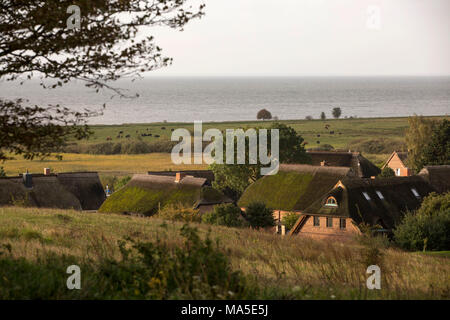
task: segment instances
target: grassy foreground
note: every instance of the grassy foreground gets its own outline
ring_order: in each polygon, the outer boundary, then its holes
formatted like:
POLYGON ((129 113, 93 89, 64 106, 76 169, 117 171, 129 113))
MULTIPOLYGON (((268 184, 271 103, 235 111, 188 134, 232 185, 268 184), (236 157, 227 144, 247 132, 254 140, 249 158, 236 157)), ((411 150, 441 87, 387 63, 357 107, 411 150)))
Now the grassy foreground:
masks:
MULTIPOLYGON (((240 229, 194 224, 202 240, 211 232, 211 241, 219 240, 219 249, 228 258, 231 268, 227 273, 240 272, 247 283, 239 298, 260 299, 448 299, 450 295, 450 266, 448 258, 418 253, 408 253, 392 248, 381 247, 375 244, 363 244, 357 241, 344 243, 333 241, 307 239, 296 237, 280 237, 269 233, 246 229, 240 229), (381 290, 368 290, 366 286, 366 269, 369 264, 380 265, 382 278, 381 290)), ((121 252, 117 242, 127 237, 135 240, 155 243, 143 249, 152 252, 152 264, 158 257, 155 250, 158 238, 166 247, 163 256, 169 251, 183 246, 183 238, 180 233, 183 223, 164 221, 154 218, 142 218, 111 214, 90 213, 65 210, 7 207, 0 210, 0 298, 58 298, 65 299, 142 298, 138 289, 128 290, 124 284, 129 277, 120 267, 121 252), (66 287, 66 267, 71 264, 79 264, 82 270, 82 289, 69 291, 66 287), (112 286, 113 281, 124 283, 112 286)), ((162 279, 158 276, 153 276, 147 286, 161 288, 162 279)), ((199 269, 208 269, 208 260, 212 257, 208 252, 207 260, 201 260, 199 269)), ((164 298, 157 294, 143 298, 164 298)), ((188 295, 187 298, 203 298, 197 295, 188 295)), ((133 266, 128 266, 127 272, 132 272, 133 266)), ((196 292, 204 292, 201 286, 196 292)))

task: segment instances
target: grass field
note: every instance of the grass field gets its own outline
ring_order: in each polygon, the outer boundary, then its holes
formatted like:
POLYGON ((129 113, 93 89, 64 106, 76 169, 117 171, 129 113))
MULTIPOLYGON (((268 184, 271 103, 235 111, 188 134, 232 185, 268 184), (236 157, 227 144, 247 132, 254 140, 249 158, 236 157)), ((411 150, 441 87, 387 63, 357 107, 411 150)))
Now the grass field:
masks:
MULTIPOLYGON (((359 119, 319 120, 286 120, 281 122, 292 127, 300 133, 308 143, 307 148, 329 144, 336 148, 344 149, 351 148, 358 151, 361 142, 377 139, 384 139, 386 145, 401 145, 404 141, 404 132, 407 127, 407 118, 357 118, 359 119), (327 123, 329 129, 324 128, 327 123), (334 134, 329 133, 334 130, 334 134)), ((25 161, 18 156, 13 160, 1 164, 8 175, 14 175, 25 172, 27 168, 32 173, 41 173, 44 167, 51 167, 55 172, 72 171, 96 171, 113 175, 124 175, 134 173, 145 172, 149 170, 192 170, 208 167, 204 165, 189 165, 177 166, 172 163, 169 154, 165 153, 102 155, 78 154, 63 153, 63 160, 59 161, 54 158, 43 160, 25 161)), ((171 130, 179 128, 193 129, 193 124, 181 123, 153 123, 149 124, 97 125, 91 127, 93 135, 87 140, 73 142, 81 145, 105 143, 108 136, 112 138, 110 142, 143 141, 148 142, 165 141, 170 140, 171 130), (123 131, 123 136, 129 134, 130 138, 117 138, 119 131, 123 131), (141 137, 142 133, 152 133, 152 137, 141 137), (159 139, 154 137, 160 135, 159 139)), ((233 129, 237 128, 266 127, 272 125, 273 121, 252 121, 248 122, 235 122, 205 123, 202 129, 216 128, 223 130, 228 128, 233 129)), ((368 153, 363 151, 364 156, 379 166, 387 159, 389 152, 368 153)), ((436 120, 446 117, 431 117, 436 120)))
MULTIPOLYGON (((241 271, 259 290, 257 295, 248 298, 300 299, 450 299, 450 265, 447 258, 419 253, 407 253, 394 248, 368 247, 358 242, 341 243, 336 241, 314 240, 287 236, 283 238, 269 233, 246 229, 237 229, 194 224, 203 239, 210 231, 213 240, 218 239, 221 248, 231 262, 232 269, 241 271), (368 290, 366 286, 366 269, 368 263, 379 265, 382 271, 382 290, 368 290)), ((10 254, 5 249, 0 257, 0 271, 5 274, 0 280, 0 297, 34 297, 30 290, 50 292, 56 298, 72 298, 64 288, 66 282, 54 284, 49 281, 50 275, 41 274, 36 278, 32 275, 14 273, 16 269, 1 269, 11 265, 7 261, 31 262, 38 268, 47 257, 70 257, 72 263, 88 263, 94 265, 96 261, 104 259, 119 259, 120 254, 117 241, 127 237, 137 240, 154 242, 157 238, 172 247, 181 246, 183 240, 179 233, 182 223, 163 221, 156 218, 142 218, 111 214, 89 213, 61 210, 7 207, 0 209, 0 248, 11 248, 10 254), (21 283, 16 284, 12 279, 21 283)), ((75 290, 81 298, 102 298, 96 294, 96 288, 83 282, 82 290, 75 290)), ((52 273, 64 275, 66 271, 55 262, 52 266, 52 273)))

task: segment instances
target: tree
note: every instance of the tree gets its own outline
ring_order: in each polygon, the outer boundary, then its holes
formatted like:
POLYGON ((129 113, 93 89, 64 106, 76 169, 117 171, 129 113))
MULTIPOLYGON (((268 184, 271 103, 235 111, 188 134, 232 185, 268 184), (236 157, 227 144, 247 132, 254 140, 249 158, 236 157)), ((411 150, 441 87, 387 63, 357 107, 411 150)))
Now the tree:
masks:
POLYGON ((272 115, 271 114, 268 110, 264 109, 260 109, 262 110, 258 111, 257 115, 257 119, 259 120, 263 119, 261 120, 268 120, 272 119, 272 115))
POLYGON ((229 227, 241 227, 244 225, 244 221, 242 215, 241 209, 233 204, 222 204, 214 207, 213 211, 206 213, 202 216, 202 222, 217 225, 221 225, 229 227))
POLYGON ((337 119, 341 116, 342 112, 341 108, 339 107, 335 107, 334 109, 333 107, 332 114, 335 119, 337 119))
POLYGON ((415 212, 408 212, 394 231, 394 237, 397 244, 407 250, 417 251, 418 250, 450 250, 450 191, 445 194, 439 195, 435 193, 431 194, 424 199, 420 208, 415 212))
POLYGON ((379 176, 379 177, 384 178, 393 177, 395 176, 395 172, 390 167, 386 166, 387 167, 383 168, 379 176))
POLYGON ((326 120, 326 116, 324 112, 322 112, 320 116, 321 120, 326 120))
POLYGON ((429 143, 423 148, 422 153, 420 165, 422 167, 428 165, 450 165, 450 121, 445 119, 437 125, 434 130, 429 143))
POLYGON ((275 225, 275 220, 273 216, 273 210, 269 208, 262 202, 251 202, 247 208, 246 207, 245 216, 250 226, 250 227, 258 229, 273 226, 275 225))
MULTIPOLYGON (((260 170, 262 166, 259 162, 256 164, 249 164, 247 155, 246 164, 224 164, 211 164, 210 169, 214 172, 215 178, 213 183, 213 187, 221 191, 234 200, 238 200, 240 196, 249 185, 261 177, 260 170)), ((281 163, 311 163, 311 160, 304 147, 304 139, 291 127, 278 123, 273 123, 269 129, 279 129, 279 157, 281 163)), ((267 140, 269 144, 268 150, 271 149, 269 137, 267 140)))
POLYGON ((294 226, 296 222, 297 222, 300 215, 301 214, 299 214, 295 212, 290 212, 285 216, 283 217, 282 222, 285 226, 287 230, 291 230, 294 226))
POLYGON ((313 120, 313 117, 310 115, 309 115, 304 118, 307 120, 313 120))
POLYGON ((422 168, 424 162, 423 157, 423 151, 427 145, 431 143, 431 138, 433 134, 433 130, 435 125, 435 121, 416 115, 408 118, 408 122, 409 126, 406 131, 405 135, 405 139, 407 146, 408 154, 407 163, 409 167, 413 169, 417 172, 422 168))
MULTIPOLYGON (((35 0, 21 1, 13 1, 7 0, 0 3, 0 77, 8 81, 31 78, 38 74, 42 88, 50 89, 65 85, 72 80, 83 80, 87 87, 96 90, 106 88, 121 96, 127 96, 126 92, 113 86, 109 83, 124 77, 135 79, 145 72, 168 66, 172 60, 162 55, 160 47, 155 44, 151 36, 141 39, 136 36, 143 27, 164 26, 181 30, 191 19, 202 17, 204 5, 194 10, 187 6, 188 0, 159 0, 151 1, 129 0, 118 1, 96 0, 81 0, 76 3, 80 9, 80 29, 69 27, 67 8, 73 4, 72 0, 50 1, 35 0)), ((69 135, 81 139, 88 136, 87 118, 99 112, 76 112, 61 106, 28 106, 24 100, 8 101, 0 98, 0 159, 7 159, 6 152, 22 154, 29 159, 39 156, 47 156, 50 151, 63 145, 69 135)))

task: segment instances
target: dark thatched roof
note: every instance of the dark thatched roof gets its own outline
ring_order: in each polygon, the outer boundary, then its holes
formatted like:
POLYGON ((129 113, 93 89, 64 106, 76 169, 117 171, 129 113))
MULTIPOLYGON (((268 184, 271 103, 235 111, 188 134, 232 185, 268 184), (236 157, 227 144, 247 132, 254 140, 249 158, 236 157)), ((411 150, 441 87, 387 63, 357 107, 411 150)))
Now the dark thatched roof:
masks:
POLYGON ((208 184, 211 185, 215 178, 213 171, 209 170, 186 170, 182 171, 149 171, 148 174, 149 175, 170 176, 175 177, 176 173, 180 173, 185 175, 192 176, 198 178, 204 178, 206 179, 208 184))
POLYGON ((11 205, 19 203, 26 206, 68 209, 87 210, 94 210, 98 209, 106 197, 101 184, 97 173, 91 172, 83 173, 61 173, 48 175, 38 174, 30 174, 32 187, 28 189, 24 184, 23 176, 0 178, 0 205, 11 205))
POLYGON ((325 162, 325 166, 343 167, 352 168, 356 175, 362 178, 369 178, 373 176, 377 176, 381 171, 381 170, 358 152, 327 151, 308 151, 308 154, 311 158, 313 166, 321 166, 321 163, 325 162))
POLYGON ((419 172, 419 176, 423 178, 429 183, 440 193, 450 192, 450 165, 441 165, 439 166, 426 166, 419 172))
POLYGON ((231 201, 219 192, 208 186, 206 178, 198 178, 191 176, 184 176, 181 181, 175 182, 175 176, 157 175, 135 174, 127 185, 114 193, 105 201, 100 209, 101 212, 127 213, 136 213, 146 215, 151 215, 168 205, 178 205, 191 206, 195 208, 201 205, 222 203, 231 201))
POLYGON ((300 211, 308 207, 318 197, 331 189, 339 180, 348 175, 352 174, 351 169, 343 167, 324 167, 308 165, 292 165, 282 164, 277 175, 271 175, 265 176, 252 184, 246 189, 238 203, 239 207, 247 207, 251 202, 258 201, 264 202, 267 206, 277 210, 294 211, 300 211))
POLYGON ((423 197, 436 190, 420 177, 412 176, 410 177, 396 177, 380 179, 370 179, 348 178, 342 179, 337 185, 324 195, 318 199, 304 211, 304 214, 315 215, 329 216, 350 217, 357 223, 365 222, 371 225, 379 225, 386 229, 392 229, 406 211, 417 209, 421 204, 423 197), (326 206, 326 202, 329 197, 333 197, 337 200, 338 206, 334 207, 326 206), (418 196, 415 195, 413 189, 417 192, 418 196), (370 199, 366 199, 364 192, 370 199))

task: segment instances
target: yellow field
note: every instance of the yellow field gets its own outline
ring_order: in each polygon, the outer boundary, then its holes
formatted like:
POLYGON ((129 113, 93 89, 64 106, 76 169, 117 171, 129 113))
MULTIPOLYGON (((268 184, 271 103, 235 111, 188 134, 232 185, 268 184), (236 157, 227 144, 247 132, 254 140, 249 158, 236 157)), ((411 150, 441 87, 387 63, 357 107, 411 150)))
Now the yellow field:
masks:
POLYGON ((152 153, 150 154, 128 155, 99 155, 77 154, 63 154, 63 159, 60 161, 54 158, 42 160, 34 160, 32 161, 21 159, 17 155, 15 160, 6 161, 2 165, 7 175, 16 175, 20 173, 24 173, 28 169, 30 173, 42 173, 44 168, 51 168, 53 172, 69 172, 96 171, 102 173, 118 174, 143 173, 150 171, 179 170, 189 170, 206 169, 208 165, 176 165, 172 163, 169 153, 152 153))

